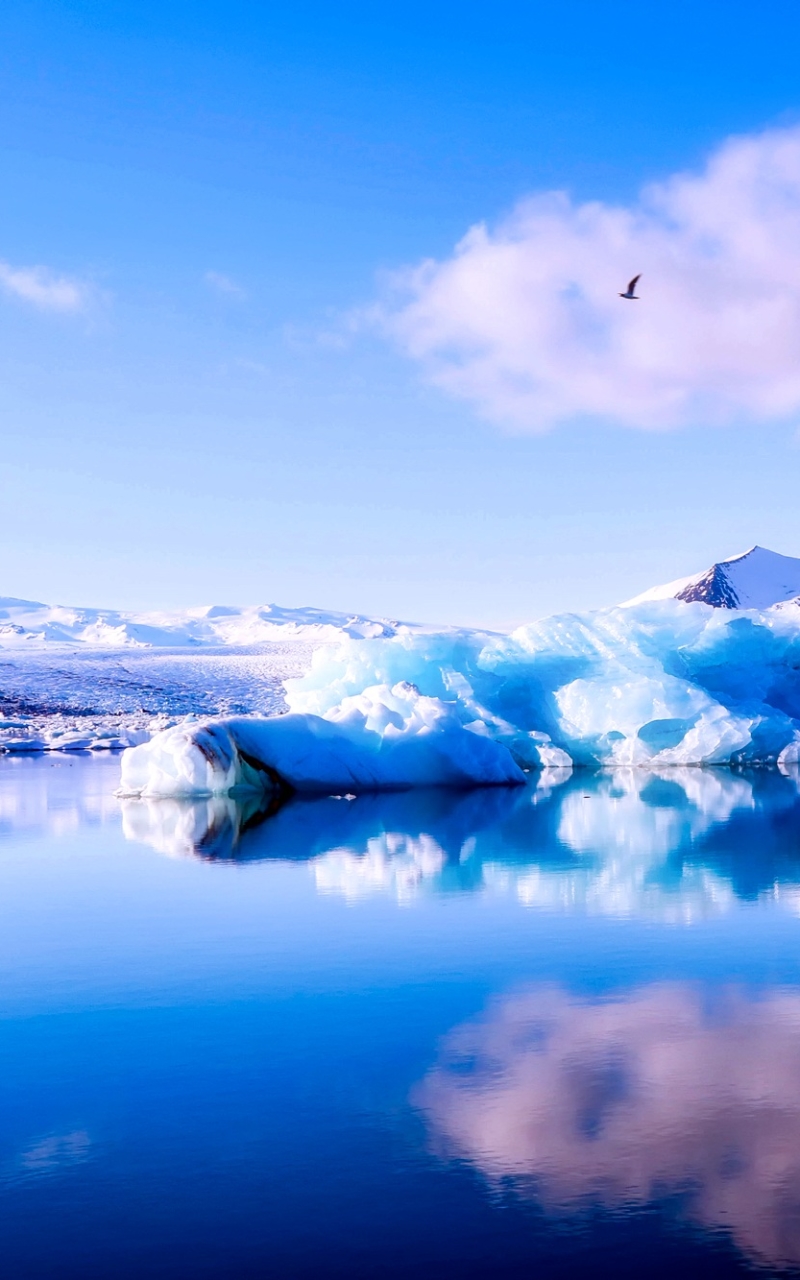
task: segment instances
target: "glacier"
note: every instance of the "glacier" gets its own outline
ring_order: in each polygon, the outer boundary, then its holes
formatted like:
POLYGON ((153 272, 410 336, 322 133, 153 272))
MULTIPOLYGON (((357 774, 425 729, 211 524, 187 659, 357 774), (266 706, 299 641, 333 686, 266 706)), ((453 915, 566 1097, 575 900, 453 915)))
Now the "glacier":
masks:
POLYGON ((586 613, 557 615, 497 637, 468 631, 406 632, 374 639, 350 639, 315 650, 307 674, 285 681, 287 716, 185 721, 124 754, 121 791, 141 795, 213 795, 260 786, 312 792, 353 792, 427 785, 462 786, 520 782, 527 770, 557 766, 662 768, 681 765, 792 766, 800 761, 800 606, 793 601, 762 610, 719 609, 703 603, 666 599, 586 613))

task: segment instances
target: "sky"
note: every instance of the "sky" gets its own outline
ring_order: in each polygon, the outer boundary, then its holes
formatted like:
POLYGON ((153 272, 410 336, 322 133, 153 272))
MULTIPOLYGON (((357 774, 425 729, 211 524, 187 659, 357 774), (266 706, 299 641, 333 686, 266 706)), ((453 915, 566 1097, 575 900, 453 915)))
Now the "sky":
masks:
POLYGON ((13 0, 0 15, 0 594, 53 602, 138 609, 271 601, 438 622, 504 627, 553 612, 609 604, 758 544, 800 556, 796 515, 800 452, 800 9, 781 0, 629 3, 357 4, 13 0), (638 302, 616 297, 641 270, 638 302))

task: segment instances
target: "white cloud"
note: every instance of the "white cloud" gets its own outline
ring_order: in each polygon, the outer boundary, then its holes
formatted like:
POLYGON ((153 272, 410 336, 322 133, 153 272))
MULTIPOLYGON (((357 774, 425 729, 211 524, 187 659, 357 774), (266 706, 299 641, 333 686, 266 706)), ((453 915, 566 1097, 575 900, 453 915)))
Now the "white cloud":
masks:
POLYGON ((92 291, 85 283, 70 277, 57 275, 44 266, 15 267, 8 263, 0 261, 0 286, 9 294, 42 310, 66 312, 75 312, 84 310, 88 304, 92 291))
POLYGON ((205 271, 205 281, 213 288, 220 292, 229 296, 241 298, 245 296, 245 290, 229 277, 222 273, 212 270, 205 271))
POLYGON ((394 292, 379 310, 380 321, 440 387, 474 404, 483 415, 521 430, 540 431, 584 415, 644 428, 672 427, 695 422, 775 421, 800 411, 800 127, 729 139, 712 156, 701 174, 680 174, 644 190, 635 205, 575 204, 562 192, 526 198, 499 227, 473 226, 446 261, 426 261, 393 277, 394 292), (640 301, 624 301, 617 296, 636 272, 641 272, 640 301))

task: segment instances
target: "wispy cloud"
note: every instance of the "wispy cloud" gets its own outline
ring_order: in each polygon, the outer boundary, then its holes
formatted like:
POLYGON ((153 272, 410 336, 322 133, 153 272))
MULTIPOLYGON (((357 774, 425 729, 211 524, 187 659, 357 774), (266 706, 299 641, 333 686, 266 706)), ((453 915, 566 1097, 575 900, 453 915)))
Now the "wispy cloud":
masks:
POLYGON ((213 270, 209 270, 205 272, 204 278, 207 284, 217 291, 232 297, 243 298, 246 296, 246 291, 227 275, 213 270))
POLYGON ((93 291, 88 284, 75 278, 56 274, 44 266, 17 267, 0 260, 0 287, 7 293, 42 310, 62 312, 79 312, 87 309, 93 291))
POLYGON ((473 226, 446 261, 426 261, 395 276, 377 314, 380 323, 443 389, 474 404, 484 416, 522 430, 540 432, 560 422, 587 416, 643 428, 671 427, 696 422, 775 421, 800 412, 800 127, 729 139, 711 157, 702 173, 677 175, 645 190, 631 206, 572 202, 565 193, 553 192, 523 200, 499 227, 473 226), (622 301, 617 295, 641 271, 640 301, 622 301))

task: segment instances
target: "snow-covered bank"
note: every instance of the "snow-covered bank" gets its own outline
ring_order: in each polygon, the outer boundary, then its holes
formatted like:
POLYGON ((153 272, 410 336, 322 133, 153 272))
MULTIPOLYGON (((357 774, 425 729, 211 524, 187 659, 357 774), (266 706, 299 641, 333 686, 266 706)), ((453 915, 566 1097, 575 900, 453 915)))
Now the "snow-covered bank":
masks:
POLYGON ((348 641, 316 650, 308 674, 285 682, 289 717, 269 720, 224 720, 209 726, 180 726, 125 754, 122 787, 138 794, 218 794, 259 782, 241 763, 243 752, 297 790, 353 791, 415 785, 464 785, 519 780, 520 770, 556 765, 665 767, 679 765, 795 765, 800 757, 800 608, 783 604, 762 612, 716 609, 706 604, 666 600, 582 615, 560 615, 493 639, 476 633, 403 634, 381 639, 348 641))

